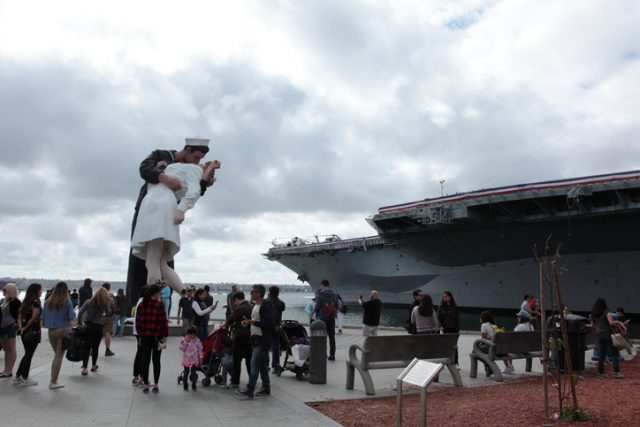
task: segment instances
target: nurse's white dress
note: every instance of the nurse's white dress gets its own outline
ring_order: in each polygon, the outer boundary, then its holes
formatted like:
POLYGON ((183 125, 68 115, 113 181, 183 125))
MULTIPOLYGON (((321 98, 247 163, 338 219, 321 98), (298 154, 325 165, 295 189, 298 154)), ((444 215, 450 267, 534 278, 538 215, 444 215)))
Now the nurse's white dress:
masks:
POLYGON ((149 184, 147 193, 142 202, 139 211, 137 221, 131 242, 132 254, 142 259, 146 259, 146 243, 155 239, 163 239, 165 253, 169 255, 171 260, 180 250, 180 234, 179 225, 174 224, 174 215, 178 209, 184 212, 192 208, 200 197, 200 182, 204 172, 201 166, 194 164, 173 163, 165 168, 164 173, 179 179, 182 185, 181 189, 174 192, 162 183, 154 184, 149 184))

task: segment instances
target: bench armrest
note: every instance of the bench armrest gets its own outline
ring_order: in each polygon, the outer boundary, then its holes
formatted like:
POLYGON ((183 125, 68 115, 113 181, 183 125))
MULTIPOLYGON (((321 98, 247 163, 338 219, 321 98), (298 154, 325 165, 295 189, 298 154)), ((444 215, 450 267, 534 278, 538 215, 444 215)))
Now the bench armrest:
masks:
POLYGON ((361 355, 364 355, 366 352, 363 348, 356 344, 354 344, 350 346, 349 351, 349 361, 353 366, 358 365, 358 367, 361 363, 361 360, 358 360, 358 358, 356 352, 359 351, 361 352, 361 355))
POLYGON ((480 352, 482 351, 478 348, 480 344, 484 344, 490 347, 490 348, 496 345, 493 341, 482 338, 479 338, 474 342, 473 347, 473 353, 480 352))

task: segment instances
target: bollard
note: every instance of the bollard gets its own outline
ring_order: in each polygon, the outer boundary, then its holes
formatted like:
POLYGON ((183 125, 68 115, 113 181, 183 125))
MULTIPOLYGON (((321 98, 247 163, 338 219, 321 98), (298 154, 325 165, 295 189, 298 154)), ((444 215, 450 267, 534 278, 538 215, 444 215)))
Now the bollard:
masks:
POLYGON ((320 320, 316 320, 311 324, 310 329, 311 333, 310 340, 309 382, 312 384, 326 384, 327 354, 326 350, 327 332, 326 324, 320 320))

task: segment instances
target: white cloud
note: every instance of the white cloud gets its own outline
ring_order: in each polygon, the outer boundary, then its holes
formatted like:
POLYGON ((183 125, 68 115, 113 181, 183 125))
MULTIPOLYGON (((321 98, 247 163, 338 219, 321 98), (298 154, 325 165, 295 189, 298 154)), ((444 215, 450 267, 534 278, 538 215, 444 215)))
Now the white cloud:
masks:
POLYGON ((37 2, 7 1, 0 3, 0 130, 0 199, 0 237, 5 275, 124 278, 131 216, 139 185, 138 164, 153 148, 178 148, 183 137, 196 134, 212 136, 213 156, 223 161, 218 183, 189 214, 177 268, 186 280, 289 281, 296 275, 260 257, 273 238, 335 233, 346 237, 373 233, 362 219, 384 205, 439 195, 441 178, 448 193, 498 185, 639 168, 636 139, 640 129, 640 56, 638 50, 640 9, 632 2, 481 1, 401 2, 280 2, 243 1, 233 2, 184 1, 37 2))

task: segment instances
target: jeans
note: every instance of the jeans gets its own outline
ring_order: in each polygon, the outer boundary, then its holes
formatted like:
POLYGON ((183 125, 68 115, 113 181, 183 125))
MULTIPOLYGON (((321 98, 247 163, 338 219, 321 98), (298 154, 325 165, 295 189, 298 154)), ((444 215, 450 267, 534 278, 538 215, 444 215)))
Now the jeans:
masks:
POLYGON ((238 336, 233 339, 232 351, 233 353, 233 367, 231 377, 231 383, 238 385, 240 381, 242 359, 245 358, 247 373, 250 374, 251 370, 252 348, 249 342, 249 336, 238 336))
POLYGON ((124 335, 125 323, 126 316, 123 314, 116 314, 115 316, 114 314, 114 319, 112 329, 112 334, 113 336, 120 335, 120 336, 124 335), (120 332, 118 334, 117 332, 119 328, 120 332))
POLYGON ((330 347, 330 351, 329 353, 330 357, 335 357, 336 350, 335 333, 335 319, 322 319, 326 325, 327 333, 328 338, 330 347))
POLYGON ((17 377, 28 378, 30 370, 32 359, 36 349, 39 343, 34 343, 28 344, 23 341, 23 345, 25 350, 25 353, 19 365, 16 375, 17 377))
POLYGON ((280 365, 280 356, 281 352, 280 343, 280 337, 279 333, 275 335, 274 335, 271 347, 272 358, 271 362, 271 366, 275 368, 276 367, 280 365))
POLYGON ((160 363, 162 350, 158 350, 158 340, 156 337, 148 336, 143 336, 139 338, 140 342, 140 354, 141 360, 140 362, 141 376, 145 385, 149 385, 149 368, 152 361, 153 361, 154 384, 158 384, 161 371, 161 365, 160 363))
POLYGON ((206 324, 202 325, 197 325, 197 335, 200 340, 203 341, 208 337, 208 325, 206 324))
POLYGON ((89 356, 91 353, 92 362, 92 366, 96 366, 98 357, 99 349, 103 334, 103 325, 87 321, 84 336, 84 345, 85 351, 83 357, 82 369, 87 368, 89 356))
POLYGON ((613 358, 612 363, 614 372, 620 372, 619 363, 619 352, 613 345, 610 332, 601 332, 597 334, 598 342, 598 355, 599 353, 598 370, 599 374, 604 374, 604 366, 605 360, 608 354, 612 354, 613 358))
POLYGON ((249 377, 249 381, 246 388, 253 394, 259 375, 261 379, 263 389, 270 389, 269 368, 269 355, 270 345, 263 345, 259 344, 252 347, 251 365, 251 369, 249 377))
POLYGON ((183 333, 186 333, 189 328, 193 326, 193 320, 189 318, 186 318, 182 317, 181 319, 183 326, 183 333))

